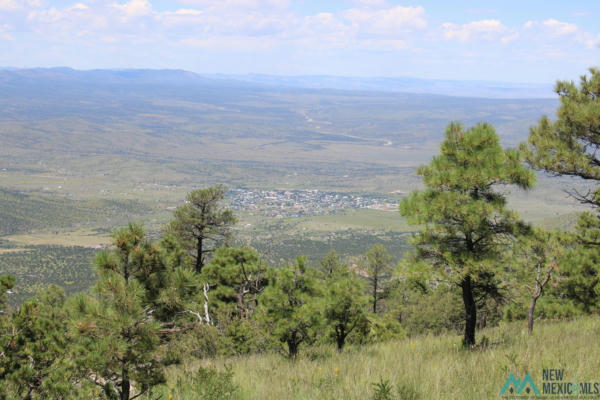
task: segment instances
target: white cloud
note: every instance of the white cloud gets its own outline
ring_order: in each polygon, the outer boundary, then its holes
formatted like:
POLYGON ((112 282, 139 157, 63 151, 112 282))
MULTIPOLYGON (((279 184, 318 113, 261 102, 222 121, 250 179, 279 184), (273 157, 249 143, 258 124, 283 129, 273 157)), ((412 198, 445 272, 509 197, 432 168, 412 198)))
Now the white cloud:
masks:
POLYGON ((88 10, 89 8, 88 6, 82 3, 77 3, 72 6, 68 8, 67 7, 67 11, 79 11, 88 10))
POLYGON ((353 2, 362 6, 371 7, 382 7, 387 6, 387 4, 386 0, 353 0, 353 2))
POLYGON ((0 0, 0 10, 5 11, 10 11, 17 10, 22 8, 22 5, 16 0, 0 0))
POLYGON ((348 21, 361 32, 386 35, 393 35, 400 32, 405 32, 409 30, 426 28, 427 24, 424 8, 420 6, 416 7, 406 7, 398 6, 393 8, 383 9, 376 9, 358 8, 350 9, 342 13, 343 18, 348 21))
POLYGON ((471 40, 495 40, 508 29, 499 21, 494 19, 475 21, 461 25, 450 23, 444 23, 442 27, 444 31, 444 37, 449 40, 457 40, 463 42, 471 40))
POLYGON ((566 54, 564 50, 574 48, 574 46, 584 46, 588 48, 594 48, 598 42, 597 34, 585 31, 575 24, 564 22, 552 18, 542 21, 528 21, 521 32, 526 39, 539 45, 546 46, 547 50, 546 55, 553 57, 557 57, 561 54, 566 54))
POLYGON ((53 7, 49 9, 35 10, 31 11, 27 16, 27 21, 33 21, 47 23, 54 23, 62 19, 65 15, 65 13, 53 7))
POLYGON ((567 35, 575 33, 580 29, 577 26, 577 25, 559 21, 554 19, 549 19, 543 22, 543 24, 545 27, 549 28, 559 35, 567 35))
POLYGON ((503 44, 507 44, 519 38, 520 35, 519 32, 515 32, 511 34, 503 37, 502 36, 501 41, 503 44))
POLYGON ((178 9, 177 11, 168 13, 167 14, 175 15, 188 16, 195 16, 200 15, 204 12, 203 11, 195 9, 178 9))
POLYGON ((578 26, 574 24, 559 21, 555 19, 549 19, 543 22, 543 26, 551 30, 554 34, 559 35, 570 35, 578 32, 579 30, 578 26))
POLYGON ((0 11, 15 11, 30 8, 39 8, 43 6, 41 0, 0 0, 0 11))
POLYGON ((293 31, 298 23, 294 15, 286 13, 265 13, 253 11, 240 12, 236 11, 219 12, 209 9, 202 10, 190 9, 181 9, 175 12, 157 13, 154 20, 158 22, 158 28, 165 29, 171 32, 176 32, 194 39, 200 33, 204 40, 207 35, 215 36, 219 35, 258 36, 268 36, 277 35, 287 31, 293 31))
POLYGON ((395 50, 399 51, 409 49, 409 43, 403 40, 395 40, 381 39, 379 40, 364 40, 359 42, 359 45, 364 48, 374 49, 373 48, 385 50, 395 50))
POLYGON ((291 0, 179 0, 179 3, 195 6, 214 9, 255 9, 280 8, 278 9, 287 8, 291 5, 291 0))
POLYGON ((319 13, 313 16, 308 16, 303 19, 303 24, 299 33, 307 35, 327 33, 349 31, 349 27, 342 22, 332 13, 319 13))
POLYGON ((147 0, 130 0, 129 2, 122 4, 114 3, 113 7, 120 10, 122 12, 128 17, 135 17, 144 16, 150 14, 152 10, 152 4, 147 0))

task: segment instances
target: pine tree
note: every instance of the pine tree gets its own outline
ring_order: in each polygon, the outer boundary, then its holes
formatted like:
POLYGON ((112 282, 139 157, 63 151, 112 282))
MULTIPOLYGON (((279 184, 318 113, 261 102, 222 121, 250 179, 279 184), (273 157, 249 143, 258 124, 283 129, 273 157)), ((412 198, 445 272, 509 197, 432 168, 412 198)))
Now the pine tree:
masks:
POLYGON ((522 143, 521 148, 526 155, 527 161, 534 167, 556 176, 571 176, 581 178, 590 183, 590 188, 582 193, 575 189, 567 191, 577 200, 592 207, 593 211, 581 213, 576 228, 576 232, 580 246, 571 252, 572 256, 560 269, 565 278, 559 284, 566 301, 573 302, 574 309, 589 312, 597 307, 600 290, 600 271, 598 271, 598 259, 600 259, 600 211, 600 158, 598 152, 600 148, 600 70, 591 67, 589 76, 580 76, 579 85, 571 81, 558 81, 554 89, 560 100, 560 106, 557 111, 557 119, 553 122, 546 116, 542 117, 537 126, 531 127, 527 145, 522 143))
MULTIPOLYGON (((551 174, 580 177, 593 183, 600 181, 600 158, 597 153, 600 148, 600 69, 591 68, 589 77, 584 75, 580 79, 579 87, 574 82, 560 81, 556 83, 555 90, 560 99, 560 106, 557 112, 557 119, 554 123, 546 116, 542 117, 537 126, 531 128, 528 143, 521 146, 526 155, 527 160, 534 166, 551 174)), ((574 196, 584 203, 600 207, 600 196, 599 187, 586 193, 571 192, 574 196)))
POLYGON ((205 320, 200 315, 198 302, 200 281, 199 276, 191 269, 176 264, 181 258, 178 246, 169 240, 157 243, 147 240, 141 225, 129 224, 127 228, 119 229, 113 237, 113 248, 98 253, 96 263, 99 279, 92 295, 81 294, 72 299, 71 304, 75 342, 75 361, 80 376, 100 387, 108 399, 130 400, 149 392, 152 387, 164 381, 162 361, 157 357, 157 350, 175 334, 189 330, 205 320))
POLYGON ((451 123, 447 128, 440 155, 433 158, 429 165, 419 168, 418 172, 423 178, 426 190, 414 192, 400 203, 400 212, 411 224, 424 226, 414 240, 420 257, 430 260, 434 265, 447 273, 448 277, 461 287, 465 312, 464 344, 468 346, 475 345, 475 330, 477 319, 477 309, 474 291, 480 276, 489 282, 496 272, 504 248, 514 236, 527 230, 527 226, 520 222, 515 214, 506 209, 506 198, 496 190, 496 185, 515 185, 526 190, 534 184, 535 174, 523 166, 518 152, 513 150, 503 150, 499 142, 499 138, 491 125, 479 124, 465 131, 459 123, 451 123))
POLYGON ((343 264, 336 264, 336 270, 328 276, 325 282, 325 288, 324 315, 329 326, 332 330, 332 334, 335 339, 338 351, 342 351, 346 342, 347 337, 360 325, 367 323, 365 310, 367 305, 368 300, 364 294, 364 286, 361 280, 343 264))
POLYGON ((202 277, 211 286, 210 297, 215 311, 220 311, 231 314, 238 318, 249 318, 258 305, 258 296, 263 290, 267 283, 267 267, 261 259, 256 251, 247 247, 239 248, 223 248, 217 249, 211 262, 204 267, 202 277))
POLYGON ((331 249, 326 255, 320 262, 317 268, 321 273, 326 278, 335 274, 339 271, 347 269, 347 266, 342 263, 339 256, 335 250, 331 249))
POLYGON ((161 334, 161 324, 154 319, 150 310, 144 306, 145 289, 136 279, 126 280, 121 276, 111 271, 106 271, 101 277, 95 289, 96 296, 79 295, 73 299, 73 315, 75 322, 76 347, 74 352, 76 364, 81 375, 102 389, 107 399, 129 400, 150 390, 153 386, 164 382, 162 366, 156 356, 156 350, 160 344, 161 334))
POLYGON ((298 257, 295 263, 278 269, 271 269, 269 283, 259 299, 261 312, 260 318, 273 338, 286 345, 288 356, 293 359, 297 356, 301 344, 313 340, 322 324, 322 316, 320 310, 319 303, 321 292, 314 270, 307 268, 304 257, 298 257))
POLYGON ((187 250, 191 252, 194 262, 196 272, 200 273, 207 260, 208 255, 214 252, 215 248, 227 240, 231 234, 231 227, 236 223, 236 219, 231 210, 221 208, 220 204, 225 198, 226 190, 224 186, 218 185, 209 188, 192 191, 187 196, 186 204, 177 208, 174 213, 174 218, 168 227, 168 231, 172 233, 181 240, 187 250))
POLYGON ((6 312, 7 300, 7 295, 12 288, 14 287, 15 279, 14 275, 0 275, 0 316, 6 312))
POLYGON ((365 265, 368 276, 368 280, 370 284, 370 288, 372 300, 372 312, 377 313, 378 309, 377 307, 383 291, 385 282, 391 274, 393 268, 391 263, 392 259, 391 255, 387 251, 384 245, 377 242, 365 255, 366 265, 365 265))
POLYGON ((88 396, 92 393, 85 384, 77 379, 70 358, 70 351, 71 338, 68 331, 68 321, 67 312, 64 308, 65 295, 62 289, 51 285, 48 289, 38 292, 34 298, 28 300, 5 321, 3 327, 0 375, 0 398, 7 394, 9 398, 38 399, 51 398, 76 399, 88 396))
POLYGON ((6 355, 6 348, 11 343, 12 331, 13 333, 11 316, 7 309, 7 295, 14 286, 15 278, 13 275, 0 275, 0 399, 4 399, 6 396, 6 378, 7 370, 6 366, 8 361, 6 355))

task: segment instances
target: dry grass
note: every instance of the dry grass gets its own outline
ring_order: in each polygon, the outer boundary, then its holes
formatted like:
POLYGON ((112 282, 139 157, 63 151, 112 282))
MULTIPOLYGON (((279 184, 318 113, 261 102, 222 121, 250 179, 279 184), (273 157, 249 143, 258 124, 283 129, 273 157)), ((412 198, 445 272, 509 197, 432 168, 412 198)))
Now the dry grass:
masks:
MULTIPOLYGON (((185 381, 200 364, 223 370, 227 364, 232 367, 235 383, 240 386, 241 399, 372 399, 374 383, 387 380, 396 387, 400 386, 405 393, 415 399, 500 399, 499 392, 510 372, 519 377, 529 372, 541 388, 542 368, 564 368, 566 381, 600 381, 600 346, 597 341, 600 334, 600 320, 593 316, 571 321, 537 323, 533 336, 528 336, 524 323, 515 323, 479 332, 479 339, 486 337, 490 344, 472 351, 465 351, 460 344, 460 338, 454 335, 428 336, 349 349, 340 355, 332 348, 304 349, 304 354, 295 363, 275 354, 257 355, 235 358, 190 362, 167 371, 170 382, 185 381)), ((178 389, 171 386, 170 390, 165 389, 164 393, 177 393, 178 389)))

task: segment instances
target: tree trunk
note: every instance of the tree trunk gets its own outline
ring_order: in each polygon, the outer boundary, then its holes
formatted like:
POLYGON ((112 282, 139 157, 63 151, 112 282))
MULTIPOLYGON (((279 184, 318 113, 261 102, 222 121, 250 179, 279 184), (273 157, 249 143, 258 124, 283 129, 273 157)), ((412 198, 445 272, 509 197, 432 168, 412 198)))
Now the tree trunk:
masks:
POLYGON ((293 340, 288 340, 288 348, 289 356, 291 359, 295 359, 297 355, 298 351, 298 344, 293 340))
POLYGON ((237 301, 237 306, 240 314, 240 318, 245 320, 246 316, 244 304, 244 298, 243 289, 240 290, 242 290, 241 294, 239 291, 236 295, 237 301))
POLYGON ((121 393, 121 400, 129 400, 130 396, 130 381, 128 375, 128 370, 124 367, 122 371, 121 393))
POLYGON ((376 274, 376 272, 374 272, 373 281, 373 313, 377 314, 377 296, 378 282, 378 278, 376 274))
POLYGON ((540 277, 541 273, 541 269, 538 265, 538 270, 536 280, 536 285, 532 293, 532 297, 528 312, 528 331, 531 336, 533 331, 534 319, 534 313, 537 300, 542 296, 544 288, 551 278, 553 270, 555 269, 555 264, 552 264, 550 268, 546 272, 545 279, 542 281, 540 277))
POLYGON ((487 322, 488 310, 484 310, 481 314, 479 321, 479 324, 478 329, 483 329, 487 326, 487 322))
POLYGON ((465 310, 465 323, 464 342, 465 346, 472 347, 475 343, 476 314, 476 306, 473 295, 471 282, 471 278, 468 274, 461 282, 462 294, 465 310))
POLYGON ((340 353, 342 351, 345 344, 346 333, 343 327, 340 327, 338 331, 338 329, 336 329, 336 335, 337 349, 340 353))
POLYGON ((538 296, 537 298, 534 294, 532 297, 528 312, 528 330, 529 334, 532 334, 533 330, 534 320, 534 312, 538 296))
POLYGON ((202 252, 203 254, 203 240, 200 236, 197 240, 197 255, 196 264, 195 268, 197 273, 201 273, 201 271, 203 267, 202 252))
POLYGON ((291 359, 295 359, 297 355, 298 351, 298 346, 299 344, 297 340, 297 333, 293 332, 291 336, 287 341, 288 347, 289 356, 291 359))
POLYGON ((209 312, 209 298, 208 296, 209 284, 205 283, 203 286, 203 292, 205 300, 204 306, 205 320, 206 324, 211 325, 212 325, 212 323, 209 312))

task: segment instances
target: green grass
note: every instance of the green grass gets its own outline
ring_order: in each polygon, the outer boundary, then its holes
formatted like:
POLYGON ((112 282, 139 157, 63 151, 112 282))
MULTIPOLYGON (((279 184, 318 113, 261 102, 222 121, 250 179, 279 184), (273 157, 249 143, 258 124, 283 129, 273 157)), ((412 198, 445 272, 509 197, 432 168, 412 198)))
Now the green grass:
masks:
POLYGON ((223 372, 227 365, 231 368, 242 399, 325 399, 372 399, 374 382, 388 381, 416 399, 474 400, 499 399, 499 392, 511 372, 520 378, 529 372, 542 391, 542 368, 563 369, 568 382, 600 381, 600 345, 597 338, 600 333, 600 320, 596 317, 585 317, 573 321, 537 322, 533 336, 528 336, 524 322, 512 323, 478 332, 479 338, 486 337, 490 345, 466 352, 460 345, 460 337, 450 334, 436 337, 428 336, 349 349, 339 355, 332 347, 306 350, 295 363, 275 354, 255 355, 244 357, 190 362, 168 369, 168 387, 161 387, 162 394, 174 393, 173 400, 179 400, 176 394, 184 390, 187 380, 199 366, 212 366, 223 372))

